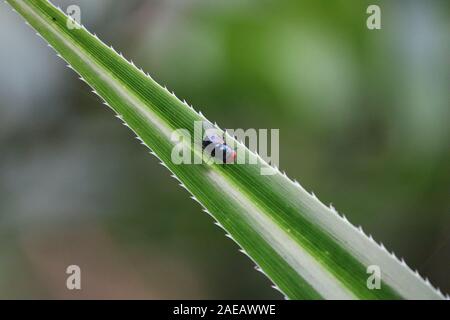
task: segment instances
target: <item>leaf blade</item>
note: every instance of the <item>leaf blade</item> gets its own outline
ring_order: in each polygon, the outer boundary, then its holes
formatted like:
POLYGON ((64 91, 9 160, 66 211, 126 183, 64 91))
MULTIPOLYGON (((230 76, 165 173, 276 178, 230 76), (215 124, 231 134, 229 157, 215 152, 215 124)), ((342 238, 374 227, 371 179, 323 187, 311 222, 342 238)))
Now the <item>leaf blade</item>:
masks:
MULTIPOLYGON (((194 122, 207 120, 181 101, 85 29, 68 29, 66 25, 67 17, 47 1, 39 0, 7 0, 69 64, 119 116, 153 152, 180 182, 218 223, 225 229, 244 251, 264 272, 288 298, 333 299, 378 298, 390 299, 403 298, 443 298, 443 296, 380 246, 337 214, 334 210, 323 205, 319 200, 279 172, 272 176, 260 175, 261 168, 268 168, 267 163, 258 158, 257 165, 174 165, 170 156, 174 145, 172 131, 181 128, 194 136, 194 122), (367 265, 379 265, 382 270, 382 288, 378 290, 369 290, 366 285, 367 265)), ((245 150, 246 155, 251 156, 250 150, 245 150)))

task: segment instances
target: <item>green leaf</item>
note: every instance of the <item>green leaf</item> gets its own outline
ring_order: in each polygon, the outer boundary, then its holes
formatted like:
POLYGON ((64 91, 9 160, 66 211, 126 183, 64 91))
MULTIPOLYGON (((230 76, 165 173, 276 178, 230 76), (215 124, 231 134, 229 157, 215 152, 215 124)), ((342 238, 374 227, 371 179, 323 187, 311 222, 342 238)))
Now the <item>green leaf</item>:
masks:
MULTIPOLYGON (((173 131, 181 128, 194 137, 194 121, 207 121, 204 117, 158 84, 151 78, 82 27, 73 29, 68 28, 66 15, 46 0, 6 0, 20 14, 93 89, 118 116, 141 140, 192 196, 217 222, 254 262, 285 296, 292 299, 440 299, 444 296, 384 248, 365 235, 360 228, 356 228, 332 208, 324 205, 313 195, 308 193, 295 181, 291 180, 277 169, 274 175, 261 175, 261 169, 272 168, 257 155, 257 164, 176 164, 171 161, 171 153, 177 142, 171 139, 173 131), (368 276, 367 268, 372 265, 379 266, 381 273, 381 288, 370 290, 367 285, 368 276)), ((231 137, 226 136, 227 143, 238 143, 238 154, 254 155, 231 137)), ((196 146, 189 143, 184 145, 196 156, 200 156, 196 146)))

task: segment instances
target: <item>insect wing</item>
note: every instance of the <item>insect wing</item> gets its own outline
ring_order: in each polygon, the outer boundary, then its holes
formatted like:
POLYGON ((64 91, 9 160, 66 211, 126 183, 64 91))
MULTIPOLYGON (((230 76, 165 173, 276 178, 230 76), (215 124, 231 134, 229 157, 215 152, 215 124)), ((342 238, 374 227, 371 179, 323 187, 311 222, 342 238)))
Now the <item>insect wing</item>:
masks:
POLYGON ((214 128, 207 128, 206 130, 205 128, 204 140, 210 141, 211 142, 215 144, 224 144, 224 141, 220 134, 219 130, 214 128))

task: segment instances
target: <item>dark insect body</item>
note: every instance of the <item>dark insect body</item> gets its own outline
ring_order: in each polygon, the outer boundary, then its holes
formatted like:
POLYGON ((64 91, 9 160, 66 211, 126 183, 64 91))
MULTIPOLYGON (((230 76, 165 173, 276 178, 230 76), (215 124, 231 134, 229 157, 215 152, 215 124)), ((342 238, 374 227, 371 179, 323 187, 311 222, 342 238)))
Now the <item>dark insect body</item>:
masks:
POLYGON ((208 151, 210 156, 216 159, 223 164, 233 163, 237 156, 236 151, 226 144, 223 137, 217 134, 217 130, 209 124, 205 124, 206 132, 203 139, 202 144, 202 149, 208 151))

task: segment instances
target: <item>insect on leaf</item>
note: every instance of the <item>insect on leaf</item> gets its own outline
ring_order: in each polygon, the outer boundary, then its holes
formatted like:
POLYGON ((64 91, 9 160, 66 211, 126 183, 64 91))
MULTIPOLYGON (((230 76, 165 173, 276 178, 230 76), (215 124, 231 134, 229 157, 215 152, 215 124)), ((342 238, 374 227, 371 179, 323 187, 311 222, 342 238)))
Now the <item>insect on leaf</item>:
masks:
MULTIPOLYGON (((178 98, 84 28, 68 28, 68 17, 46 0, 9 0, 7 1, 68 64, 141 140, 191 195, 241 249, 274 284, 288 299, 440 299, 445 297, 405 264, 341 216, 331 207, 325 206, 313 195, 303 189, 298 182, 289 179, 286 175, 271 167, 257 155, 257 164, 220 164, 204 162, 200 164, 175 164, 171 159, 171 153, 176 143, 172 138, 172 132, 182 128, 193 137, 195 121, 210 122, 198 112, 178 98), (371 288, 368 282, 372 265, 379 268, 380 288, 371 288), (276 171, 271 175, 261 175, 263 169, 276 171)), ((233 137, 226 135, 226 142, 239 144, 233 137)), ((248 157, 253 155, 246 147, 243 151, 248 157)))

